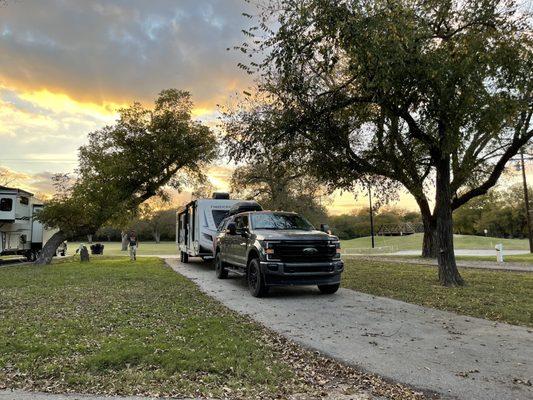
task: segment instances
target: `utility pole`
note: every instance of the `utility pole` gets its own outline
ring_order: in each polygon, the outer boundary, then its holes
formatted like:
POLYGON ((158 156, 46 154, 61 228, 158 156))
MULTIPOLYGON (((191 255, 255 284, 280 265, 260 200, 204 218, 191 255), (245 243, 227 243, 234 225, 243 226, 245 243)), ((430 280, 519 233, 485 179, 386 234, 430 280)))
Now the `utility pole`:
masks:
POLYGON ((520 152, 521 161, 521 165, 523 181, 524 197, 526 213, 526 216, 528 231, 530 253, 533 253, 533 241, 531 221, 529 202, 528 186, 527 186, 525 166, 523 148, 520 152))
MULTIPOLYGON (((370 222, 371 228, 371 238, 372 248, 375 248, 374 231, 373 211, 372 202, 371 186, 369 184, 368 188, 369 198, 370 222)), ((531 244, 531 239, 530 242, 531 244)))

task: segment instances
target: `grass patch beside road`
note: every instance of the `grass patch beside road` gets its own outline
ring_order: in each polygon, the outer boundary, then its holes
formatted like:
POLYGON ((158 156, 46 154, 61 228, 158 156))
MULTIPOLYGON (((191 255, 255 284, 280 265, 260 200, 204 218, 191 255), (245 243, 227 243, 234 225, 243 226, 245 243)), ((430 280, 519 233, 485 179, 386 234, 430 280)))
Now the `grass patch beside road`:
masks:
MULTIPOLYGON (((487 249, 494 250, 494 246, 498 243, 503 243, 504 249, 515 250, 525 250, 529 249, 529 243, 527 239, 507 239, 470 235, 454 235, 454 245, 455 249, 487 249)), ((400 236, 375 236, 375 246, 382 247, 390 246, 394 248, 394 251, 403 250, 420 250, 422 247, 423 234, 417 233, 412 235, 400 236)), ((371 237, 362 237, 357 239, 343 240, 341 243, 341 247, 346 249, 353 248, 367 249, 371 248, 371 237)))
POLYGON ((124 260, 103 258, 87 264, 68 261, 44 267, 7 267, 0 270, 0 388, 22 388, 58 392, 64 391, 185 396, 226 396, 232 393, 241 393, 242 397, 255 397, 262 392, 273 394, 295 391, 293 368, 278 356, 279 352, 265 340, 264 333, 257 325, 229 310, 200 292, 193 283, 165 267, 160 259, 144 259, 132 264, 124 260))
POLYGON ((345 260, 346 266, 342 283, 344 287, 379 296, 388 297, 428 307, 455 312, 460 314, 483 318, 491 320, 533 327, 533 273, 526 273, 465 269, 460 271, 467 283, 467 287, 455 288, 446 288, 439 285, 436 268, 432 268, 416 265, 384 262, 365 259, 350 258, 345 260))
MULTIPOLYGON (((507 255, 506 256, 504 252, 504 262, 509 262, 529 264, 533 263, 533 254, 529 253, 527 254, 521 254, 507 255)), ((456 256, 457 260, 472 261, 489 261, 496 262, 496 257, 494 256, 456 256)), ((505 263, 502 265, 505 266, 505 263)))
MULTIPOLYGON (((138 247, 137 254, 140 255, 179 255, 175 241, 163 241, 159 243, 151 241, 147 241, 145 242, 140 242, 138 247)), ((121 242, 116 242, 96 241, 92 243, 100 243, 104 245, 104 256, 129 256, 128 251, 121 251, 121 242)), ((79 247, 80 242, 69 242, 68 247, 67 254, 72 255, 79 247)), ((86 242, 83 242, 89 250, 90 245, 86 242)))

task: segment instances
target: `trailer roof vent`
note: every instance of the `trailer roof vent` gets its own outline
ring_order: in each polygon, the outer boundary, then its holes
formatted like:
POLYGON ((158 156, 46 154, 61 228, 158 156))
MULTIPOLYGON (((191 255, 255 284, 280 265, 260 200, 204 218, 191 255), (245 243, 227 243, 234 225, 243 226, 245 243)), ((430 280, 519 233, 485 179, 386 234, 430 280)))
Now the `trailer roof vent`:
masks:
POLYGON ((215 192, 212 194, 212 198, 215 199, 230 199, 230 197, 229 193, 225 192, 215 192))
POLYGON ((261 211, 263 210, 262 206, 258 203, 254 201, 245 201, 234 204, 231 208, 228 213, 228 215, 234 215, 242 212, 251 211, 261 211))

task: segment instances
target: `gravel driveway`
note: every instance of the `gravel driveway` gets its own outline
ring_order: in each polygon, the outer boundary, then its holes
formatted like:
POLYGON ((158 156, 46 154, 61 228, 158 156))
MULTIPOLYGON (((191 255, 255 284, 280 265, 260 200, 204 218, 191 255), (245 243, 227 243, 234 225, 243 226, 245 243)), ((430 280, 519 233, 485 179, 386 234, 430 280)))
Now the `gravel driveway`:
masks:
POLYGON ((231 309, 249 315, 266 326, 302 344, 345 362, 390 379, 418 388, 439 392, 444 398, 475 399, 533 399, 533 330, 427 308, 390 299, 377 297, 345 289, 332 296, 322 295, 314 288, 286 288, 274 290, 268 298, 257 299, 250 296, 242 279, 217 280, 211 266, 205 263, 193 262, 185 265, 174 259, 166 259, 167 264, 196 283, 201 290, 222 302, 231 309))

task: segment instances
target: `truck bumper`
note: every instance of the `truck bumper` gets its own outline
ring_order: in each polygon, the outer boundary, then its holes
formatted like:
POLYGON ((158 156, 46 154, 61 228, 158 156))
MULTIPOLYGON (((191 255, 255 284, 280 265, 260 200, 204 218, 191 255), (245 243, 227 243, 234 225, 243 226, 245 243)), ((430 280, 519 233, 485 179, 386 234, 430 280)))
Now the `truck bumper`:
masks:
POLYGON ((331 260, 333 261, 309 263, 288 263, 273 261, 260 261, 261 270, 265 279, 265 285, 270 286, 308 285, 327 285, 340 283, 341 275, 344 268, 344 264, 342 260, 331 260))

